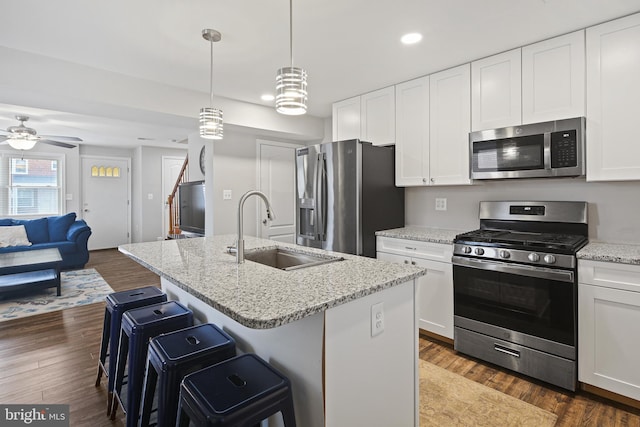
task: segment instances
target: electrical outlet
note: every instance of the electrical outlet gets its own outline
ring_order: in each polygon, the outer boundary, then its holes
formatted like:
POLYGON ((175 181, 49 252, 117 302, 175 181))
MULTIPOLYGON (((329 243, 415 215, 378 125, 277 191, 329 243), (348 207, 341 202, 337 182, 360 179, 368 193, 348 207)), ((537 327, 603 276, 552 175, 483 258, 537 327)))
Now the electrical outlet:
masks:
POLYGON ((445 198, 436 198, 435 201, 435 210, 438 211, 446 211, 447 209, 447 199, 445 198))
POLYGON ((231 200, 232 198, 232 190, 223 190, 223 200, 231 200))
POLYGON ((384 315, 383 302, 381 302, 376 304, 372 305, 371 310, 371 336, 373 337, 380 334, 384 331, 384 315))

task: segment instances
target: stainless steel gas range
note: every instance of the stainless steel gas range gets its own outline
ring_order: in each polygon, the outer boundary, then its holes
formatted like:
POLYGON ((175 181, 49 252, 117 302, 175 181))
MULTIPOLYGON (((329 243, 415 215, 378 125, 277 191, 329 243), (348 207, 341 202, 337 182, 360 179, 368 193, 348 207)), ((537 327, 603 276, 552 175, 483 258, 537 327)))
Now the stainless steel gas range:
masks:
POLYGON ((588 242, 587 202, 490 201, 480 203, 480 229, 459 235, 454 240, 453 270, 454 282, 454 348, 458 351, 570 390, 575 391, 577 380, 577 269, 576 252, 588 242))

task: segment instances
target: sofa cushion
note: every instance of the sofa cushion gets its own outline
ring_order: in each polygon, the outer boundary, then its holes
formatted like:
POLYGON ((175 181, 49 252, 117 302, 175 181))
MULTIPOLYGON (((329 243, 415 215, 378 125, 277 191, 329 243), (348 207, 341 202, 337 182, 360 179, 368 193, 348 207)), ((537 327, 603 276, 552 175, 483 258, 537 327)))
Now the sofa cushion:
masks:
POLYGON ((24 225, 29 241, 34 244, 50 242, 49 241, 48 221, 47 218, 39 218, 41 219, 25 220, 13 220, 13 225, 24 225))
POLYGON ((76 218, 76 212, 72 212, 65 215, 59 216, 52 216, 47 218, 48 223, 49 242, 55 242, 66 241, 69 228, 76 218))
POLYGON ((0 248, 12 246, 30 246, 31 242, 28 240, 26 231, 24 225, 18 225, 16 226, 0 226, 0 248))

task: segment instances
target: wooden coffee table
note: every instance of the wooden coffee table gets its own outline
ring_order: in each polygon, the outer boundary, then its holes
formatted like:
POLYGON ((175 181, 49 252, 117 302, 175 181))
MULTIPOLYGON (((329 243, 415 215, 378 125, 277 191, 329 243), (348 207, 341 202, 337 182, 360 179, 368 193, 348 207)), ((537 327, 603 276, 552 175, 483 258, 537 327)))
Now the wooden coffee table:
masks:
POLYGON ((57 248, 50 248, 48 249, 43 249, 4 253, 0 253, 0 295, 19 291, 44 289, 53 287, 57 287, 57 295, 61 296, 60 269, 62 258, 57 248))

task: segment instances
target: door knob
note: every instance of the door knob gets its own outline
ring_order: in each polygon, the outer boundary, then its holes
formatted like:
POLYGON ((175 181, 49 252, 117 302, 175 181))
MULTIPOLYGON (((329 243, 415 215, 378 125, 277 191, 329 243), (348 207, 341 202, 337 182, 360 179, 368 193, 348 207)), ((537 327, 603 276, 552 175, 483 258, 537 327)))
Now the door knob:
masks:
POLYGON ((89 212, 89 209, 85 209, 82 211, 86 212, 89 212))

